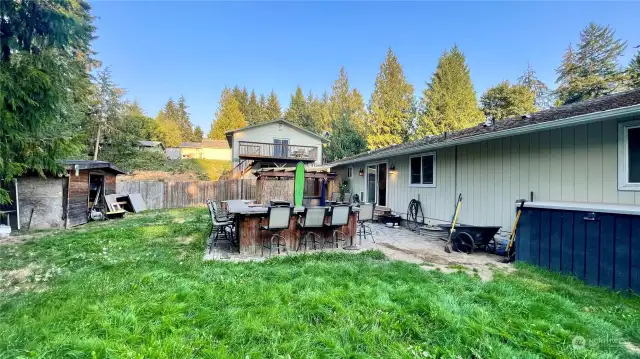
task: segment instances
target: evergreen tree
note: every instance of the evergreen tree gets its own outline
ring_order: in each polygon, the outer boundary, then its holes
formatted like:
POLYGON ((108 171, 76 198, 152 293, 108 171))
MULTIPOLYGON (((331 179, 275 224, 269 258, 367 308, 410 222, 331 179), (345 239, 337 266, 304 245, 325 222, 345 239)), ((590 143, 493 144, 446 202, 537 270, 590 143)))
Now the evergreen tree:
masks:
POLYGON ((247 118, 248 110, 249 96, 246 87, 241 89, 236 85, 233 89, 232 92, 238 103, 241 111, 245 116, 245 118, 247 118))
POLYGON ((265 121, 270 121, 282 118, 282 113, 280 105, 279 100, 275 92, 272 90, 267 99, 266 105, 264 108, 264 115, 265 121))
POLYGON ((402 143, 406 138, 415 113, 414 104, 413 86, 408 83, 403 73, 402 68, 390 47, 385 59, 381 65, 375 83, 369 106, 369 128, 367 142, 369 150, 402 143))
POLYGON ((313 132, 320 134, 328 130, 328 125, 331 121, 331 115, 330 117, 328 94, 325 92, 321 98, 316 97, 310 91, 307 97, 308 115, 305 119, 305 121, 302 125, 313 132))
POLYGON ((602 26, 592 22, 580 33, 580 42, 575 50, 570 44, 559 68, 556 69, 559 85, 557 90, 558 102, 562 104, 567 104, 598 97, 619 91, 623 88, 625 73, 618 68, 618 59, 626 48, 626 42, 615 38, 615 31, 608 26, 602 26))
POLYGON ((123 119, 125 107, 122 98, 124 91, 116 86, 111 77, 111 73, 108 67, 97 73, 97 80, 95 84, 96 89, 93 99, 93 105, 92 117, 94 121, 94 126, 95 132, 90 135, 93 143, 93 159, 98 160, 100 147, 103 139, 108 139, 109 147, 113 148, 118 145, 131 146, 131 139, 128 138, 129 133, 122 131, 125 126, 123 119))
POLYGON ((168 117, 165 110, 160 110, 155 120, 158 131, 158 139, 163 142, 166 147, 176 147, 180 145, 183 141, 181 130, 177 123, 168 117))
POLYGON ((497 85, 487 90, 481 97, 481 104, 485 115, 490 116, 494 119, 499 120, 528 113, 535 112, 536 108, 535 103, 535 95, 530 89, 522 85, 510 85, 509 81, 504 81, 497 85))
POLYGON ((185 141, 194 141, 193 126, 190 120, 190 115, 187 110, 188 108, 184 96, 181 96, 177 104, 177 123, 180 128, 181 136, 185 141))
POLYGON ((421 109, 418 119, 417 128, 414 137, 419 138, 429 135, 438 135, 448 131, 454 131, 473 126, 483 120, 483 115, 478 107, 474 89, 470 76, 470 72, 466 63, 464 54, 455 45, 449 52, 445 51, 440 58, 435 72, 423 93, 421 101, 421 109))
POLYGON ((202 140, 204 135, 202 130, 200 126, 199 125, 195 127, 193 137, 193 141, 197 142, 201 142, 202 140))
POLYGON ((284 118, 288 121, 299 126, 304 126, 307 121, 306 116, 307 118, 309 114, 308 107, 306 99, 300 86, 297 86, 296 91, 292 96, 291 94, 290 104, 285 113, 284 118))
POLYGON ((331 87, 331 93, 324 102, 327 103, 330 117, 325 119, 321 125, 322 129, 331 132, 333 126, 333 122, 342 117, 346 114, 358 132, 362 134, 366 133, 366 114, 364 108, 364 101, 362 96, 358 90, 354 88, 350 88, 347 74, 344 67, 341 67, 338 78, 334 82, 331 87))
POLYGON ((552 96, 551 92, 546 84, 537 78, 536 72, 533 69, 528 63, 527 68, 523 74, 518 80, 518 84, 523 86, 527 88, 534 94, 535 98, 535 105, 538 110, 546 109, 553 105, 552 96))
MULTIPOLYGON (((80 153, 86 140, 81 124, 88 121, 89 106, 88 95, 92 88, 89 78, 89 71, 95 64, 90 46, 94 30, 90 4, 82 0, 54 1, 0 1, 0 181, 8 181, 26 171, 34 171, 42 175, 46 172, 61 172, 60 160, 80 153)), ((0 203, 8 203, 10 199, 7 192, 0 185, 0 203)))
POLYGON ((261 110, 260 109, 260 104, 258 100, 254 90, 252 90, 248 102, 245 116, 248 124, 251 125, 255 124, 259 122, 260 114, 261 110))
POLYGON ((264 95, 265 94, 261 94, 259 98, 258 105, 258 113, 256 117, 257 119, 256 123, 266 122, 268 120, 267 109, 267 101, 264 95))
POLYGON ((367 148, 367 144, 363 137, 357 131, 352 124, 352 120, 349 119, 349 113, 347 111, 334 122, 333 129, 329 138, 329 143, 326 148, 325 152, 328 160, 330 162, 349 156, 364 152, 367 148))
POLYGON ((247 126, 244 116, 240 110, 240 106, 232 92, 228 88, 222 91, 218 109, 216 112, 215 119, 211 126, 208 138, 221 140, 225 139, 225 132, 235 129, 247 126))
POLYGON ((633 89, 640 88, 640 51, 638 51, 632 59, 629 65, 627 70, 629 79, 629 86, 633 89))
POLYGON ((156 121, 159 132, 159 136, 162 142, 168 147, 175 147, 184 141, 189 141, 191 137, 187 138, 183 137, 183 130, 180 124, 180 117, 181 115, 178 106, 172 98, 170 98, 165 105, 156 118, 156 121))

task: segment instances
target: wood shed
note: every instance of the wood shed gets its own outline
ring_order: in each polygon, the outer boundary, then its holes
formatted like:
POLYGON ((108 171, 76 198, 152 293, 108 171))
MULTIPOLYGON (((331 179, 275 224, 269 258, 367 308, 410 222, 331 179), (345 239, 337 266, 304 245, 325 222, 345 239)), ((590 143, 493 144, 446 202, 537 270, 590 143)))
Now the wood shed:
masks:
POLYGON ((2 185, 8 190, 12 199, 12 204, 1 206, 0 211, 8 215, 12 230, 29 229, 66 228, 86 223, 91 208, 96 200, 100 201, 105 195, 114 194, 116 190, 116 175, 125 173, 109 162, 84 160, 68 160, 63 163, 64 167, 63 173, 57 174, 48 174, 44 177, 31 173, 20 176, 10 183, 2 185))

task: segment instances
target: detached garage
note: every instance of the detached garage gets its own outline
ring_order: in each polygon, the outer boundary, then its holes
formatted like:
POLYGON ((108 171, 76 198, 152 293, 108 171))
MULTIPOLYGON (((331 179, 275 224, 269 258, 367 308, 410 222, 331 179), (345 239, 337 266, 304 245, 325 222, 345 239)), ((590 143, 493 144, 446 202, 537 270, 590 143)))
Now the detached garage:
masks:
POLYGON ((64 170, 60 175, 49 174, 44 178, 36 174, 26 174, 3 186, 8 189, 12 199, 12 204, 3 206, 0 210, 9 215, 9 221, 13 230, 28 229, 65 228, 87 223, 90 210, 95 204, 97 209, 104 205, 104 195, 115 194, 116 186, 116 175, 125 173, 109 162, 82 160, 71 160, 63 162, 64 170))

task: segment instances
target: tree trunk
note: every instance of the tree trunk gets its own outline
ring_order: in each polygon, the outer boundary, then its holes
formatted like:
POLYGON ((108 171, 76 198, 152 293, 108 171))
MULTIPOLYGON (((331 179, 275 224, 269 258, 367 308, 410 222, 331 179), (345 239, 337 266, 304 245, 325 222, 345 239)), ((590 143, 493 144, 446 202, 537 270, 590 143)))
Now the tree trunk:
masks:
POLYGON ((101 132, 102 123, 100 123, 98 127, 96 140, 95 144, 93 160, 97 160, 98 153, 99 149, 101 132))

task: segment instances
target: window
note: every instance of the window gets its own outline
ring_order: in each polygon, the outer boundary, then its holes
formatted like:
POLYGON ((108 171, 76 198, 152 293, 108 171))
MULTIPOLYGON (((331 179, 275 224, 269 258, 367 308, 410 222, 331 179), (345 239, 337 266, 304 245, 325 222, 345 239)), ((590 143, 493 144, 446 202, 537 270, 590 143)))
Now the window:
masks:
POLYGON ((618 149, 618 190, 629 190, 640 191, 640 121, 632 121, 630 122, 624 122, 619 124, 618 149))
POLYGON ((353 174, 353 167, 348 167, 347 170, 347 178, 352 178, 353 174))
POLYGON ((410 174, 409 185, 413 187, 435 187, 435 152, 423 154, 410 157, 410 174))

